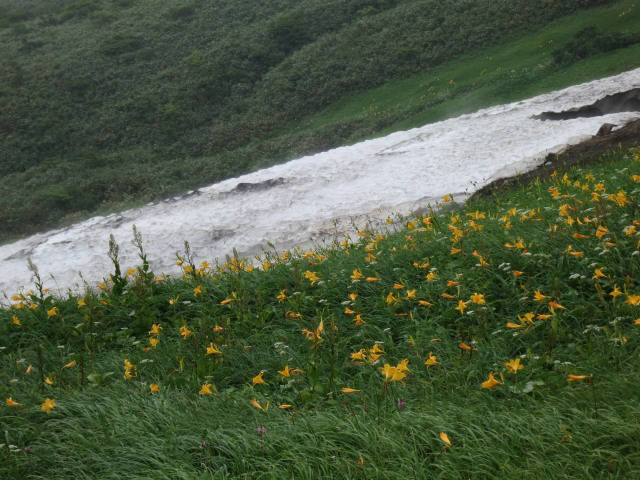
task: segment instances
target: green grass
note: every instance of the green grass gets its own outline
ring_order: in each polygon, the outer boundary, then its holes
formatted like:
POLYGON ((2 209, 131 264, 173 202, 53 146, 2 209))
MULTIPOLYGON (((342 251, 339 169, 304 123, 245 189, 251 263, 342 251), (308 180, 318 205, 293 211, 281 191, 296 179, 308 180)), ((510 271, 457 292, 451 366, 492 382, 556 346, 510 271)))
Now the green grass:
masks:
POLYGON ((351 121, 355 118, 405 114, 402 120, 394 121, 376 135, 415 127, 502 103, 513 102, 558 89, 615 74, 640 66, 640 44, 585 59, 563 68, 553 65, 550 53, 566 43, 579 31, 594 24, 605 32, 640 33, 640 8, 636 8, 636 0, 628 0, 608 6, 587 10, 558 20, 534 33, 512 39, 497 46, 476 51, 422 73, 387 83, 383 86, 346 97, 327 108, 304 119, 295 130, 320 128, 328 124, 351 121))
POLYGON ((17 400, 22 406, 1 405, 0 477, 42 479, 90 478, 185 479, 236 478, 634 478, 640 475, 640 409, 637 373, 640 362, 640 210, 640 151, 614 151, 593 168, 573 170, 474 201, 455 210, 410 218, 396 218, 384 233, 364 230, 353 239, 336 239, 335 245, 306 252, 268 252, 257 269, 238 258, 216 268, 195 261, 187 250, 182 256, 183 279, 158 278, 148 270, 142 246, 140 267, 121 274, 114 244, 111 251, 115 271, 107 285, 79 296, 51 297, 39 283, 33 292, 20 292, 0 312, 0 398, 17 400), (408 360, 406 378, 386 381, 379 367, 396 364, 408 360), (517 375, 509 372, 504 363, 519 357, 524 367, 517 375), (501 384, 491 390, 481 387, 492 371, 501 384), (48 415, 39 408, 48 397, 57 403, 48 415), (374 363, 371 350, 376 342, 384 352, 374 363), (303 370, 283 379, 284 366, 303 370), (364 350, 366 361, 354 362, 353 353, 364 350), (453 444, 446 449, 439 432, 445 432, 453 444), (212 395, 198 394, 204 384, 211 384, 212 395), (425 366, 428 356, 436 355, 437 366, 425 366), (266 384, 252 382, 261 370, 266 384), (585 375, 584 379, 569 383, 569 375, 585 375), (222 353, 207 355, 211 343, 222 353), (476 351, 461 350, 462 341, 476 351), (343 393, 345 386, 360 392, 343 393))

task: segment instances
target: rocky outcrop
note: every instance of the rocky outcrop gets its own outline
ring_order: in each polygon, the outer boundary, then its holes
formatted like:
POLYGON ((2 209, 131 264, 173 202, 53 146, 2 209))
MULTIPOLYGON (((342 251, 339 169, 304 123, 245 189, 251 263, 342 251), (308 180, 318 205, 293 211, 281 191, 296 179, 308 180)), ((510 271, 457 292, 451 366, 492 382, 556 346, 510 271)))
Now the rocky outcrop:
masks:
POLYGON ((635 88, 630 90, 606 96, 589 105, 574 108, 559 112, 544 112, 538 115, 533 116, 532 118, 545 121, 548 120, 568 120, 577 118, 594 117, 614 113, 640 111, 640 88, 635 88))

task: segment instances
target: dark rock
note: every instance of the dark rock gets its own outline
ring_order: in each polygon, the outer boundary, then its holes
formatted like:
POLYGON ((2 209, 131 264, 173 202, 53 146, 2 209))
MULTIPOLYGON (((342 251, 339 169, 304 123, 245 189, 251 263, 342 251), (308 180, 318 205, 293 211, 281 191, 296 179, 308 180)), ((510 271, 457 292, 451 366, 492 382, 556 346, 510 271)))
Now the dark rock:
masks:
POLYGON ((606 123, 601 126, 596 134, 599 137, 609 135, 616 126, 616 125, 610 123, 606 123))
POLYGON ((244 193, 248 192, 265 190, 285 183, 285 179, 281 177, 270 179, 264 181, 255 183, 245 182, 238 183, 235 188, 231 190, 231 193, 244 193))
POLYGON ((615 113, 625 112, 640 111, 640 88, 635 88, 630 90, 606 96, 589 105, 574 108, 559 112, 544 112, 538 115, 535 115, 531 118, 541 120, 567 120, 571 119, 592 117, 615 113))

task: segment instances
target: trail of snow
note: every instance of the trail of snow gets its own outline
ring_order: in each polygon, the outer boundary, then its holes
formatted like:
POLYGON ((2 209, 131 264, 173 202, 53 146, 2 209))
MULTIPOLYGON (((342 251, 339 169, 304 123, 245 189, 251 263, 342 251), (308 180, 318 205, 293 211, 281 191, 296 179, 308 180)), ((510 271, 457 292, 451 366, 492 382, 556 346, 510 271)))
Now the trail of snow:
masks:
POLYGON ((133 266, 139 262, 132 242, 132 225, 137 225, 155 272, 176 273, 175 252, 183 249, 183 241, 188 239, 199 260, 211 260, 231 254, 234 246, 242 257, 257 254, 269 242, 282 249, 305 244, 351 230, 351 222, 362 223, 368 219, 379 221, 391 213, 409 214, 451 193, 458 202, 493 180, 534 168, 549 154, 594 135, 603 123, 623 124, 640 116, 640 111, 561 121, 533 120, 532 116, 548 110, 558 111, 589 104, 606 95, 640 87, 640 68, 619 75, 575 86, 515 103, 493 107, 470 114, 306 157, 212 185, 182 198, 175 198, 104 217, 95 217, 69 227, 40 234, 0 247, 0 290, 9 294, 32 286, 32 275, 27 266, 29 258, 36 264, 46 286, 58 291, 82 288, 80 272, 89 283, 96 283, 108 275, 112 268, 106 254, 109 234, 113 234, 120 245, 122 265, 133 266), (273 186, 245 191, 238 184, 271 181, 273 186))

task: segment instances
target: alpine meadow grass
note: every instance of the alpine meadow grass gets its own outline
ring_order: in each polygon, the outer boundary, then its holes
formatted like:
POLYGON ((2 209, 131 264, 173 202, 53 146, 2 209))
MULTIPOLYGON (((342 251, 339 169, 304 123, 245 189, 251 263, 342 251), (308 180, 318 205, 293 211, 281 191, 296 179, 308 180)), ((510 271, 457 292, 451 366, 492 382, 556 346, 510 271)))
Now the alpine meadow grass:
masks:
POLYGON ((593 166, 564 171, 458 206, 408 218, 388 218, 386 231, 365 230, 309 251, 267 251, 257 259, 232 258, 216 266, 194 257, 187 244, 176 260, 184 272, 180 279, 150 271, 138 231, 139 266, 121 266, 115 241, 109 251, 115 270, 97 288, 61 297, 51 295, 36 274, 34 290, 15 292, 0 312, 1 478, 31 479, 389 478, 537 478, 637 478, 640 474, 640 390, 636 384, 640 358, 640 150, 616 150, 593 166))

